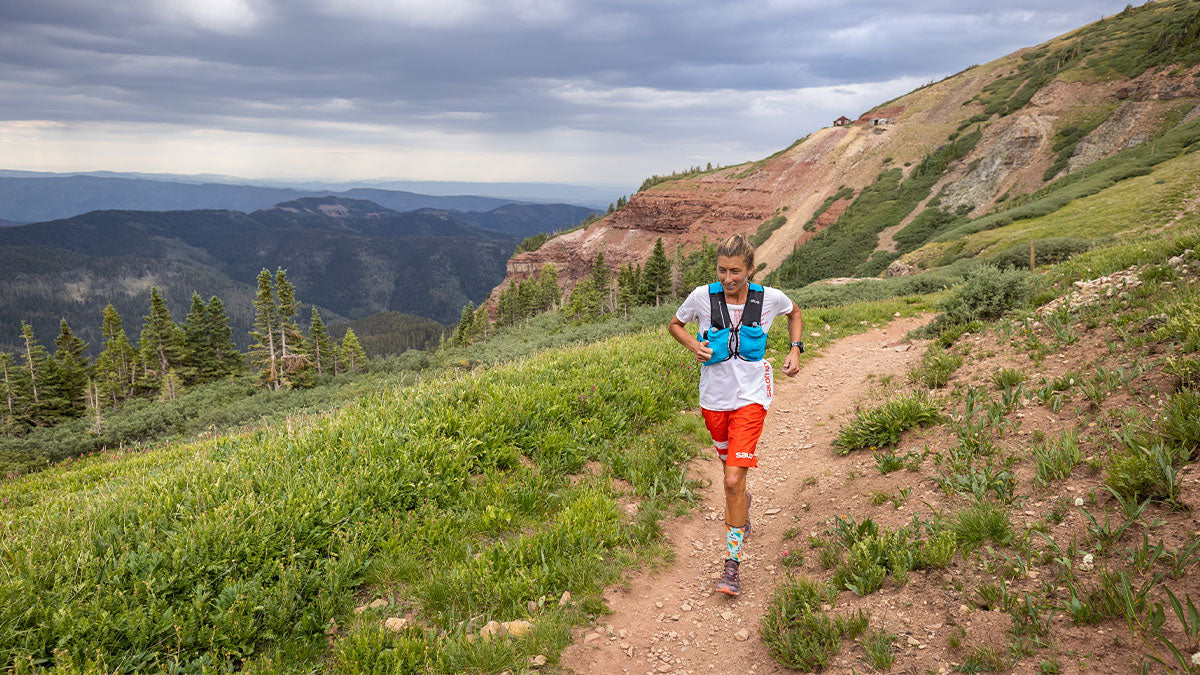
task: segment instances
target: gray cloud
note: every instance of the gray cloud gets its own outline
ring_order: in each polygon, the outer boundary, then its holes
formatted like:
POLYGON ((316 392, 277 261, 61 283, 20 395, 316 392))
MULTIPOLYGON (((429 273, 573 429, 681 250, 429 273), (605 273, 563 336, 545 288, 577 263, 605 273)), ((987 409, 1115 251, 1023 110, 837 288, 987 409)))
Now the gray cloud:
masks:
MULTIPOLYGON (((513 179, 556 179, 563 162, 613 155, 597 165, 594 180, 633 180, 657 160, 665 170, 700 152, 762 154, 812 130, 834 109, 851 114, 919 84, 1031 45, 1123 8, 1121 0, 1082 0, 1060 8, 1029 0, 1016 0, 997 10, 992 2, 833 3, 794 1, 636 0, 586 3, 567 0, 247 0, 41 0, 7 6, 0 15, 0 120, 58 122, 90 138, 106 125, 167 125, 179 133, 195 128, 278 137, 281 143, 340 142, 434 151, 459 135, 483 146, 481 156, 543 149, 549 157, 571 156, 513 179), (630 158, 622 172, 617 154, 630 158)), ((709 158, 722 161, 752 158, 752 154, 709 158)), ((588 180, 587 167, 577 167, 575 179, 588 180)))

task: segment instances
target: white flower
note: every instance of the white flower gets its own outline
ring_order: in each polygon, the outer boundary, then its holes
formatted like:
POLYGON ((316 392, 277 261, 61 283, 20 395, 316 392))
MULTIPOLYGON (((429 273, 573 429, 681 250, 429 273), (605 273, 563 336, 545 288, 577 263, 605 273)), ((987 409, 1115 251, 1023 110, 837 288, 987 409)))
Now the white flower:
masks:
POLYGON ((1197 652, 1192 655, 1191 659, 1193 664, 1196 665, 1200 665, 1200 652, 1197 652))
POLYGON ((1074 501, 1074 505, 1077 507, 1082 507, 1084 504, 1084 499, 1081 497, 1076 497, 1074 501))
POLYGON ((1092 565, 1094 561, 1094 557, 1091 553, 1083 555, 1083 563, 1087 565, 1092 565))

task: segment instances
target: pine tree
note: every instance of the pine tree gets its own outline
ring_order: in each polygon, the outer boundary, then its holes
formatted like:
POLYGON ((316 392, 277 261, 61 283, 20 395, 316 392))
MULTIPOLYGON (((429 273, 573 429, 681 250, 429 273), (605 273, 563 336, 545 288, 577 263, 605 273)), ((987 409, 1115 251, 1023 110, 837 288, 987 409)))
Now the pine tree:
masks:
POLYGON ((534 278, 530 278, 521 282, 518 286, 517 300, 518 310, 518 318, 524 319, 537 314, 540 309, 537 302, 538 288, 539 281, 534 278))
POLYGON ((475 306, 473 302, 469 301, 462 309, 460 316, 460 320, 453 334, 453 343, 460 345, 466 345, 470 343, 470 336, 473 326, 475 306))
POLYGON ((47 384, 50 357, 45 349, 36 339, 32 326, 22 321, 21 325, 22 337, 25 346, 24 355, 24 367, 20 370, 21 376, 17 381, 19 385, 26 385, 17 389, 23 394, 17 397, 23 409, 19 414, 29 423, 36 426, 45 426, 49 421, 44 414, 52 402, 52 392, 48 391, 47 384))
POLYGON ((594 281, 590 276, 580 281, 573 290, 569 299, 562 309, 564 317, 576 323, 586 323, 600 318, 603 314, 603 299, 595 287, 594 281))
POLYGON ((278 269, 275 275, 278 301, 278 315, 280 356, 288 372, 293 373, 307 366, 307 360, 303 351, 303 337, 296 323, 299 306, 294 287, 287 279, 286 270, 278 269))
POLYGON ((509 325, 515 323, 518 318, 520 309, 519 304, 519 291, 518 284, 514 282, 501 290, 497 297, 497 323, 500 325, 509 325))
POLYGON ((90 366, 84 353, 88 345, 81 339, 74 335, 65 319, 60 319, 60 333, 55 342, 56 348, 53 365, 53 387, 56 399, 61 402, 57 413, 72 417, 80 416, 85 411, 84 390, 90 377, 90 366))
POLYGON ((294 388, 304 388, 313 386, 314 382, 310 361, 305 351, 305 340, 296 323, 299 306, 294 287, 287 279, 286 270, 278 269, 275 276, 277 286, 280 360, 285 384, 294 388))
POLYGON ((714 278, 716 263, 716 245, 708 241, 706 237, 702 240, 701 248, 688 255, 682 278, 683 293, 689 293, 693 288, 710 283, 714 278))
POLYGON ((151 297, 150 314, 144 317, 145 322, 142 330, 141 339, 145 341, 155 360, 153 366, 160 378, 172 367, 181 363, 181 350, 182 332, 174 322, 163 297, 156 286, 151 288, 151 297))
POLYGON ((641 299, 644 304, 657 306, 671 293, 670 266, 665 254, 661 236, 657 240, 651 255, 647 260, 641 274, 641 299))
POLYGON ((104 423, 102 412, 105 402, 101 392, 99 384, 93 379, 89 379, 85 389, 85 398, 87 413, 91 421, 88 430, 92 435, 98 435, 103 431, 104 423))
POLYGON ((183 340, 183 362, 180 368, 184 380, 190 383, 202 382, 215 378, 217 371, 214 348, 210 327, 210 319, 206 305, 197 292, 192 292, 190 308, 182 328, 183 340))
POLYGON ((158 356, 153 344, 149 337, 144 332, 139 338, 136 348, 135 367, 134 377, 131 388, 131 396, 143 396, 152 394, 158 391, 161 386, 164 373, 160 368, 158 356))
POLYGON ((169 401, 174 400, 180 396, 183 392, 183 386, 179 377, 174 368, 170 368, 163 377, 159 397, 159 401, 169 401))
POLYGON ((556 308, 561 299, 561 291, 558 284, 558 276, 557 267, 552 263, 547 263, 539 270, 539 306, 541 310, 556 308))
POLYGON ((315 306, 311 309, 310 338, 308 342, 310 358, 318 374, 333 373, 333 356, 330 339, 324 323, 315 306))
POLYGON ((599 310, 602 315, 612 310, 611 291, 612 272, 605 259, 603 249, 597 253, 593 263, 591 275, 592 284, 600 299, 600 306, 599 310))
POLYGON ((110 401, 114 405, 130 396, 134 379, 133 363, 135 359, 134 349, 123 329, 121 316, 110 303, 104 308, 101 331, 104 347, 103 351, 97 358, 95 366, 96 377, 105 401, 110 401))
POLYGON ((340 350, 341 354, 341 360, 346 370, 352 372, 358 372, 366 363, 366 355, 365 351, 361 346, 352 328, 347 328, 346 333, 343 338, 340 350))
POLYGON ((254 328, 249 334, 256 340, 251 346, 251 356, 253 363, 260 369, 260 378, 268 388, 278 389, 280 385, 278 362, 279 353, 277 343, 278 321, 278 309, 271 274, 264 268, 257 277, 257 294, 254 302, 255 314, 254 328))
POLYGON ((12 355, 6 352, 0 352, 0 380, 3 384, 5 396, 4 422, 0 427, 0 432, 11 432, 17 428, 16 407, 16 392, 12 373, 14 361, 12 355))
POLYGON ((472 342, 476 340, 481 339, 487 335, 491 323, 487 308, 485 304, 481 304, 473 313, 471 319, 470 327, 467 334, 468 342, 472 342))
POLYGON ((243 356, 238 350, 232 339, 232 331, 228 315, 220 299, 215 295, 210 298, 206 308, 208 319, 209 337, 216 369, 214 377, 223 377, 239 373, 244 370, 244 361, 243 356))
POLYGON ((619 271, 617 281, 618 288, 617 295, 617 303, 620 309, 627 315, 630 308, 637 306, 639 302, 640 282, 640 267, 635 267, 631 264, 625 264, 619 271))

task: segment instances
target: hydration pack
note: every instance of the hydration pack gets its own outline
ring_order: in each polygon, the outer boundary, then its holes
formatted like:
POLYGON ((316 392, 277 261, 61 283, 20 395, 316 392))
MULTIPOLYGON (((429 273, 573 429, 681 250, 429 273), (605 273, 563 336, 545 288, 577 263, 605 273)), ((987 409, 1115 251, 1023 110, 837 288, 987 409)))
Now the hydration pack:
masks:
POLYGON ((723 288, 719 282, 709 284, 711 327, 696 337, 702 341, 706 340, 714 355, 702 365, 709 366, 736 357, 745 361, 761 361, 765 355, 767 336, 761 325, 761 320, 764 291, 762 285, 751 283, 739 325, 733 327, 723 288))

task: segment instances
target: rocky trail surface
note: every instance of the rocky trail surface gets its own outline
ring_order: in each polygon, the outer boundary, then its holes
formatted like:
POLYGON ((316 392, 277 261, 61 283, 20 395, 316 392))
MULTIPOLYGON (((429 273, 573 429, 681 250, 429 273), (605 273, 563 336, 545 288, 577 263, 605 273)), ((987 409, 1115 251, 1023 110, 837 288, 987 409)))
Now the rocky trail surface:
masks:
MULTIPOLYGON (((749 487, 754 499, 751 515, 753 530, 745 545, 741 567, 742 595, 735 599, 713 592, 725 558, 724 504, 720 464, 711 450, 692 464, 692 475, 704 482, 699 512, 667 523, 665 529, 675 559, 663 569, 637 573, 625 586, 610 590, 605 597, 613 612, 583 632, 563 654, 563 669, 579 673, 794 673, 777 664, 759 638, 758 626, 778 581, 786 576, 779 559, 788 547, 807 547, 808 532, 825 530, 827 520, 850 504, 847 476, 852 470, 862 474, 862 457, 839 457, 830 450, 840 424, 850 418, 875 381, 890 375, 899 379, 922 358, 923 345, 903 341, 907 333, 928 320, 928 316, 895 320, 889 325, 838 340, 790 380, 777 373, 776 394, 758 450, 760 467, 750 472, 749 487), (787 541, 783 532, 794 527, 803 534, 787 541)), ((865 665, 844 650, 834 671, 865 665)), ((866 485, 850 487, 858 502, 866 485)))

